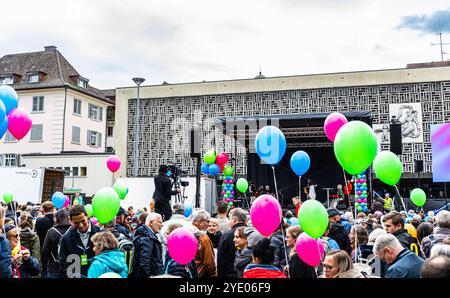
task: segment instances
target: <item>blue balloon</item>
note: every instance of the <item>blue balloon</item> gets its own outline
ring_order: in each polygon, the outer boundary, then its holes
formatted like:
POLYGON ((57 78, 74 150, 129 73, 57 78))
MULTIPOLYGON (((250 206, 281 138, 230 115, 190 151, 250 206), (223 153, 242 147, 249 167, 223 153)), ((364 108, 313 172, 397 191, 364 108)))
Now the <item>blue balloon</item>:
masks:
POLYGON ((210 174, 209 173, 209 169, 210 165, 206 163, 202 164, 201 168, 201 172, 206 175, 210 174))
POLYGON ((18 96, 15 90, 11 87, 6 85, 2 85, 1 87, 0 85, 0 98, 4 105, 6 110, 6 114, 8 115, 9 114, 11 110, 15 109, 18 105, 18 96))
POLYGON ((214 176, 218 174, 219 174, 220 170, 219 166, 216 164, 211 164, 209 167, 209 174, 214 176))
POLYGON ((8 124, 8 120, 7 116, 5 116, 3 121, 1 122, 0 123, 0 140, 3 137, 7 130, 8 124))
POLYGON ((255 140, 255 144, 256 152, 263 162, 270 165, 275 165, 279 163, 285 153, 286 149, 286 140, 284 135, 281 130, 276 127, 272 126, 267 126, 260 129, 256 136, 255 140))
POLYGON ((65 198, 63 193, 59 192, 55 192, 52 197, 52 201, 56 208, 58 209, 62 208, 65 202, 65 198))
POLYGON ((298 219, 296 217, 292 217, 288 220, 290 221, 290 225, 294 226, 298 226, 298 219))
POLYGON ((300 151, 297 151, 291 156, 290 165, 292 169, 295 173, 297 176, 301 176, 307 172, 310 167, 311 162, 310 159, 309 155, 304 151, 298 150, 300 151))
POLYGON ((6 116, 7 116, 6 112, 6 108, 2 101, 0 99, 0 119, 4 119, 5 117, 6 116))
POLYGON ((184 215, 185 217, 189 217, 191 215, 192 211, 192 206, 188 205, 185 205, 185 210, 184 215))
POLYGON ((232 198, 235 196, 231 194, 227 197, 232 198))

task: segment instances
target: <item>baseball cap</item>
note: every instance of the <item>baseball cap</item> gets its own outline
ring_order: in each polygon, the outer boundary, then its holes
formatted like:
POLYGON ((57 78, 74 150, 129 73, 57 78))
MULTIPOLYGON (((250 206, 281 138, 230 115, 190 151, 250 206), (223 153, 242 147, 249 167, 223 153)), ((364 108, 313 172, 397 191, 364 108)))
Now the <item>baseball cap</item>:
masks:
POLYGON ((344 214, 344 213, 334 208, 330 209, 327 210, 328 214, 328 217, 337 216, 335 215, 340 215, 344 214))

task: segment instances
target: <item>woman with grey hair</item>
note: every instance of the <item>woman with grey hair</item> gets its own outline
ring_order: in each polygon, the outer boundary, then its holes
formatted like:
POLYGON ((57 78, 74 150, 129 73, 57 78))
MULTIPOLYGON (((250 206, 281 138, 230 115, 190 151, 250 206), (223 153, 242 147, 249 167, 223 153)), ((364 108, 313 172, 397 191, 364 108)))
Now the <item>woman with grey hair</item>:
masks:
POLYGON ((450 257, 450 245, 448 244, 440 243, 435 245, 431 248, 430 257, 431 258, 433 258, 440 255, 450 257))
POLYGON ((377 238, 381 235, 386 234, 386 231, 384 229, 380 228, 376 228, 369 234, 368 243, 366 244, 370 245, 374 245, 377 238))

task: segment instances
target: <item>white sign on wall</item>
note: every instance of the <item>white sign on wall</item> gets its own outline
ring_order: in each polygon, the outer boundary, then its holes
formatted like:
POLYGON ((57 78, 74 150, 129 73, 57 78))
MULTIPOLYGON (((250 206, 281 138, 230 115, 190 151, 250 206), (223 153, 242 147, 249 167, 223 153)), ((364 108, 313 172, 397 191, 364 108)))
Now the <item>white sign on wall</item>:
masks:
POLYGON ((25 204, 28 202, 37 203, 41 203, 43 178, 43 169, 34 169, 19 167, 0 167, 0 195, 9 190, 14 196, 14 201, 16 201, 20 204, 25 204))
POLYGON ((402 125, 401 129, 402 131, 402 143, 423 143, 423 131, 422 114, 421 103, 406 103, 404 104, 389 104, 389 110, 390 118, 391 120, 393 115, 402 125))

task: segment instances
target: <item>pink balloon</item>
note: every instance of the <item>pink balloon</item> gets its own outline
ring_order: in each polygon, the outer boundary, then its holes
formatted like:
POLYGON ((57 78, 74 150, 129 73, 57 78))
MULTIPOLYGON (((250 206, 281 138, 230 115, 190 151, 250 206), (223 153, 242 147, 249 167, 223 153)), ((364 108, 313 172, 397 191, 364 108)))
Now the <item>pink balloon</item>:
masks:
POLYGON ((216 156, 216 158, 215 163, 220 166, 221 165, 222 165, 222 169, 223 167, 228 161, 228 155, 225 153, 221 153, 216 156))
POLYGON ((282 210, 279 202, 273 197, 269 195, 261 195, 252 203, 250 214, 252 223, 254 227, 258 230, 260 234, 266 237, 270 236, 280 225, 282 217, 282 210))
POLYGON ((345 116, 340 113, 334 112, 327 116, 327 117, 324 123, 324 130, 326 135, 333 143, 337 133, 342 126, 348 122, 348 121, 345 116))
POLYGON ((197 252, 198 248, 198 242, 196 238, 192 232, 186 228, 180 227, 171 232, 168 238, 167 243, 169 254, 176 262, 182 265, 186 265, 190 263, 194 258, 197 252))
POLYGON ((106 162, 108 168, 111 172, 115 173, 120 167, 121 166, 121 162, 118 156, 114 155, 110 156, 109 156, 106 162))
POLYGON ((9 113, 8 118, 8 129, 13 136, 18 140, 21 140, 30 130, 32 126, 32 122, 30 113, 26 109, 18 107, 14 109, 9 113))
POLYGON ((90 220, 92 224, 97 225, 98 224, 98 220, 94 217, 91 217, 90 220))
POLYGON ((296 245, 296 250, 299 257, 302 261, 311 266, 315 267, 319 265, 324 255, 324 247, 322 241, 319 239, 315 239, 311 237, 305 233, 303 233, 297 238, 296 245))
POLYGON ((70 202, 70 200, 68 196, 67 195, 63 196, 65 197, 65 202, 63 206, 63 208, 65 208, 69 206, 70 202))
POLYGON ((236 193, 233 191, 231 191, 231 194, 234 195, 236 193))

